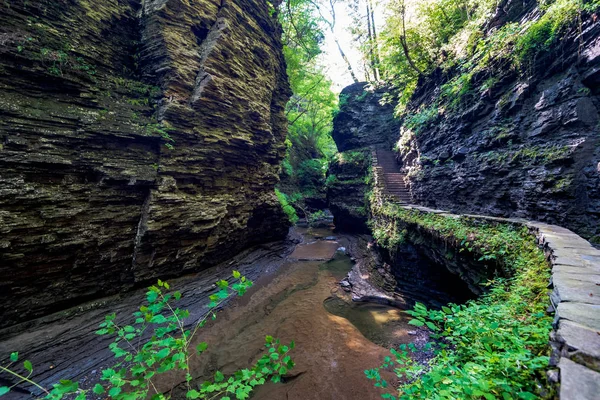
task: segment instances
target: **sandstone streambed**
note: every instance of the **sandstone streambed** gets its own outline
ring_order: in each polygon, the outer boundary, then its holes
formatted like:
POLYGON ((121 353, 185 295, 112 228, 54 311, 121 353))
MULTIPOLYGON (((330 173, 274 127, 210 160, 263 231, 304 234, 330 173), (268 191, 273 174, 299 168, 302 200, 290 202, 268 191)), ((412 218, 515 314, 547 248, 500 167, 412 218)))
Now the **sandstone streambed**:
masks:
POLYGON ((365 378, 364 370, 380 364, 389 353, 389 346, 415 341, 414 327, 407 324, 409 318, 401 310, 385 305, 365 303, 353 303, 350 296, 339 283, 354 265, 350 257, 339 250, 339 241, 330 228, 300 229, 304 242, 299 244, 283 266, 275 273, 259 279, 248 293, 222 312, 216 322, 207 328, 201 340, 210 343, 209 351, 193 367, 199 382, 212 376, 217 369, 227 374, 248 366, 262 353, 265 335, 271 335, 286 343, 295 340, 296 347, 291 354, 297 366, 284 377, 284 383, 267 385, 257 388, 252 398, 268 400, 291 399, 351 399, 379 399, 379 393, 371 389, 372 383, 365 378))
MULTIPOLYGON (((238 268, 256 283, 245 296, 233 300, 201 334, 200 339, 209 343, 209 350, 191 364, 196 384, 210 378, 218 370, 228 374, 251 365, 264 352, 264 335, 272 335, 285 343, 294 340, 297 346, 291 354, 296 364, 280 384, 268 384, 256 390, 252 398, 268 400, 291 399, 378 399, 380 394, 371 388, 372 383, 364 377, 364 370, 379 365, 389 353, 389 347, 420 340, 413 326, 408 325, 409 318, 401 309, 374 303, 356 303, 340 283, 354 266, 354 262, 340 247, 348 244, 350 236, 333 234, 333 226, 323 226, 319 228, 295 227, 290 236, 299 244, 283 243, 248 252, 223 265, 204 273, 171 281, 173 287, 183 291, 182 305, 190 310, 193 318, 197 318, 205 309, 212 282, 227 274, 230 268, 238 268)), ((39 381, 49 384, 57 379, 72 378, 81 381, 83 387, 91 387, 98 380, 102 369, 112 366, 112 360, 107 341, 93 334, 104 315, 114 311, 125 321, 143 298, 143 290, 117 298, 113 298, 89 305, 89 310, 74 310, 31 325, 27 334, 11 334, 0 342, 0 347, 4 352, 17 350, 33 360, 39 381)), ((160 378, 156 383, 162 390, 169 390, 175 378, 171 375, 160 378)), ((185 397, 177 388, 172 393, 174 399, 185 397)), ((14 392, 8 398, 22 398, 27 394, 14 392)), ((389 373, 388 379, 395 382, 395 377, 389 373)))

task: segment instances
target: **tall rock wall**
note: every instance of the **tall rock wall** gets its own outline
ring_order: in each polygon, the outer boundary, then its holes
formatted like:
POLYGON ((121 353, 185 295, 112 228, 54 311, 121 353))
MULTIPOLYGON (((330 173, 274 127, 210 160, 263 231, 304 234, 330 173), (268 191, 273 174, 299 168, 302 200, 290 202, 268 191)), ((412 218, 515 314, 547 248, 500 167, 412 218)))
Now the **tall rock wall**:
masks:
POLYGON ((349 232, 367 233, 368 207, 369 176, 371 168, 371 149, 377 147, 390 148, 397 137, 400 126, 398 121, 394 119, 394 106, 385 100, 385 96, 389 89, 385 87, 372 88, 365 82, 359 82, 344 88, 340 94, 340 112, 334 117, 332 136, 340 152, 330 165, 328 173, 327 188, 327 198, 329 208, 334 216, 334 222, 337 228, 349 232))
POLYGON ((371 146, 392 146, 400 128, 399 121, 394 119, 394 106, 391 101, 386 101, 385 96, 390 91, 388 87, 370 88, 367 82, 360 82, 347 86, 340 94, 340 112, 334 117, 332 136, 340 152, 371 146))
MULTIPOLYGON (((464 213, 472 213, 508 217, 522 217, 564 226, 600 245, 600 22, 596 16, 587 14, 583 17, 580 36, 577 22, 553 48, 531 59, 518 72, 507 59, 493 59, 487 68, 474 72, 468 83, 470 88, 455 109, 435 105, 444 85, 459 75, 458 71, 445 72, 438 70, 420 82, 405 119, 399 144, 399 156, 408 174, 414 203, 464 213), (429 119, 417 129, 408 122, 422 117, 429 119)), ((508 8, 499 7, 499 15, 490 24, 491 28, 513 21, 519 21, 520 26, 539 17, 540 13, 535 9, 536 1, 504 2, 508 8)))
POLYGON ((284 237, 289 226, 273 192, 285 148, 286 120, 283 110, 289 94, 280 40, 281 29, 266 2, 259 0, 43 0, 37 1, 18 0, 0 3, 0 234, 0 326, 5 326, 151 281, 199 270, 228 258, 249 245, 284 237))

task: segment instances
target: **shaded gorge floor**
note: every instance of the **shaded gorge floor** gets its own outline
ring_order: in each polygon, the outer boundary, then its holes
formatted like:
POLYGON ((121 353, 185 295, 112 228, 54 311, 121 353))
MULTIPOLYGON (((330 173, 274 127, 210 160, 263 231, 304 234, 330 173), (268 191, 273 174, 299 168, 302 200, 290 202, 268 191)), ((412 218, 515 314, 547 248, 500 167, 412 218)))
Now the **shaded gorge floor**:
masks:
POLYGON ((277 273, 260 278, 248 293, 219 315, 218 320, 204 332, 202 340, 210 344, 209 351, 192 368, 199 374, 198 381, 211 377, 217 369, 227 374, 250 365, 262 352, 265 335, 271 335, 286 343, 294 340, 297 346, 291 354, 297 366, 284 377, 284 383, 276 384, 270 383, 257 389, 251 398, 268 400, 283 399, 376 399, 381 398, 364 375, 364 369, 379 365, 389 353, 389 346, 415 341, 416 328, 408 324, 409 316, 400 310, 386 305, 352 302, 350 294, 345 292, 339 284, 353 266, 350 257, 336 250, 341 246, 330 228, 298 229, 303 235, 303 243, 299 245, 277 273))
MULTIPOLYGON (((352 301, 352 291, 340 283, 365 253, 355 254, 355 250, 365 247, 369 238, 335 233, 332 225, 327 223, 316 228, 298 226, 293 228, 287 241, 260 246, 242 253, 223 265, 182 278, 170 280, 172 288, 184 293, 179 307, 189 309, 191 313, 190 324, 202 316, 216 280, 229 276, 234 268, 256 283, 245 296, 232 300, 201 332, 197 340, 209 343, 209 349, 191 364, 195 384, 210 379, 217 370, 229 374, 252 365, 264 352, 264 337, 269 334, 285 343, 295 341, 297 347, 290 353, 297 366, 284 376, 284 382, 279 384, 270 383, 258 388, 252 395, 253 399, 277 400, 282 399, 314 400, 338 399, 359 400, 380 399, 380 393, 364 375, 364 370, 380 365, 391 348, 403 343, 425 344, 428 339, 427 331, 408 324, 411 317, 400 309, 384 304, 352 301), (359 260, 350 257, 348 251, 359 260)), ((59 379, 79 380, 84 388, 93 386, 99 379, 101 370, 114 364, 108 345, 111 341, 93 334, 106 314, 117 312, 117 319, 125 323, 144 300, 143 289, 86 305, 0 332, 0 355, 18 351, 35 365, 33 379, 48 387, 59 379)), ((184 378, 171 374, 156 380, 157 387, 166 391, 184 378)), ((181 384, 172 391, 173 399, 185 398, 181 384)), ((6 399, 33 398, 30 394, 12 392, 6 399)), ((390 373, 385 378, 396 383, 397 378, 390 373)))

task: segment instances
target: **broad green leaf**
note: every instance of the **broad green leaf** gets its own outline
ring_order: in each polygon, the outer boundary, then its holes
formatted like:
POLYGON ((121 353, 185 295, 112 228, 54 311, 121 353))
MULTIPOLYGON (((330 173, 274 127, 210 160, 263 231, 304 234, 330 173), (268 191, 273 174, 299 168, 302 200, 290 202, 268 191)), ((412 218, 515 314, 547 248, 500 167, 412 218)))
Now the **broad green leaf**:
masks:
POLYGON ((25 360, 27 361, 24 361, 23 366, 27 371, 31 373, 33 369, 32 364, 29 360, 25 360))
POLYGON ((417 319, 413 319, 409 321, 409 324, 412 325, 419 327, 423 326, 426 324, 422 321, 417 319))
POLYGON ((10 392, 10 388, 6 386, 2 386, 1 388, 0 386, 0 396, 4 395, 5 394, 10 392))
POLYGON ((205 351, 208 347, 208 344, 205 342, 200 342, 196 347, 197 353, 200 354, 205 351))
POLYGON ((165 316, 158 314, 160 315, 154 315, 156 316, 152 317, 150 321, 151 323, 160 324, 167 322, 167 320, 165 316))
POLYGON ((164 348, 155 354, 158 359, 163 359, 167 357, 170 353, 170 349, 168 348, 164 348))
POLYGON ((428 321, 425 322, 425 323, 428 328, 434 331, 440 330, 434 325, 434 324, 428 321))
POLYGON ((15 362, 18 361, 18 352, 14 352, 10 354, 10 360, 11 362, 15 362))
POLYGON ((105 390, 103 386, 100 384, 96 384, 93 389, 93 393, 98 394, 103 394, 105 390))

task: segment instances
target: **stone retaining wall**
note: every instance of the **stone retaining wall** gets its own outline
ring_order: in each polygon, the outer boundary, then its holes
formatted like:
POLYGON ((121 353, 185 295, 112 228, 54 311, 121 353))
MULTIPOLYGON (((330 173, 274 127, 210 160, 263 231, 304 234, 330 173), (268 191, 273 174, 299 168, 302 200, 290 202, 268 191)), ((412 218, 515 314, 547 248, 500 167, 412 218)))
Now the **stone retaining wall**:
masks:
MULTIPOLYGON (((528 220, 515 218, 508 219, 475 215, 461 215, 470 218, 527 226, 534 232, 540 245, 545 253, 552 270, 552 276, 549 286, 552 290, 549 311, 555 315, 550 341, 553 350, 549 366, 560 370, 551 369, 547 374, 553 382, 560 382, 559 397, 563 400, 594 400, 600 398, 600 250, 596 249, 587 241, 566 228, 528 220)), ((460 216, 443 211, 417 206, 404 206, 405 209, 414 209, 450 217, 460 216)))

